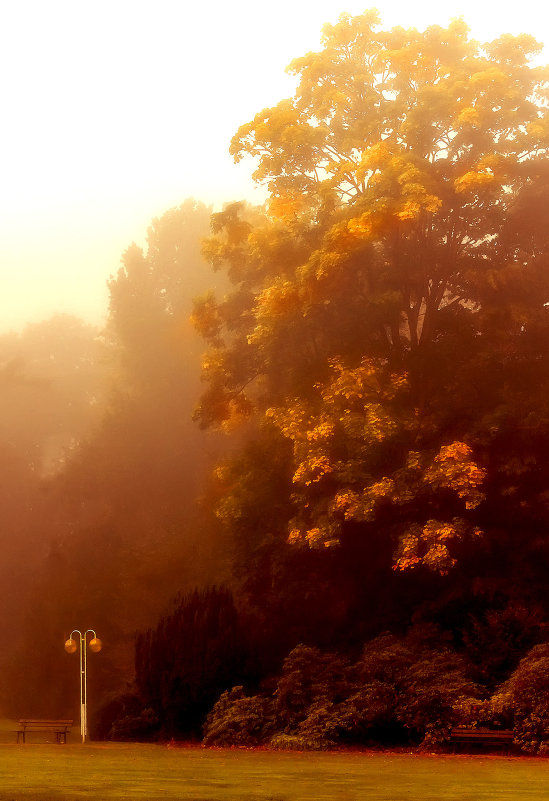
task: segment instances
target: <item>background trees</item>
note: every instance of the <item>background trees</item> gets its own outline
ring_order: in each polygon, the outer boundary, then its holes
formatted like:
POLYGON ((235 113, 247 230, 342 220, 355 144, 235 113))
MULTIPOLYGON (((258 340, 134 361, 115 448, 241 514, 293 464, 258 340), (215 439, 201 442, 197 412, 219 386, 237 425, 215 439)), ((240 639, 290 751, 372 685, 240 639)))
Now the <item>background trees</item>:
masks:
MULTIPOLYGON (((0 634, 6 644, 0 660, 3 678, 0 692, 2 703, 7 705, 8 699, 18 697, 18 714, 33 711, 28 704, 36 691, 28 678, 28 689, 17 696, 26 670, 32 671, 34 659, 18 661, 17 648, 27 649, 27 655, 36 654, 37 616, 29 599, 33 586, 44 581, 44 573, 53 549, 52 538, 44 536, 44 531, 58 514, 46 490, 64 470, 79 441, 99 418, 104 408, 106 367, 103 346, 97 329, 67 315, 57 315, 43 323, 30 325, 20 334, 0 336, 0 466, 2 478, 0 485, 0 504, 2 509, 0 587, 1 614, 0 619, 0 634)), ((48 653, 53 622, 42 617, 40 629, 43 654, 48 653)), ((47 587, 48 598, 53 589, 47 587)), ((36 604, 41 608, 42 598, 36 604)))
MULTIPOLYGON (((25 335, 43 354, 30 373, 23 373, 17 398, 6 389, 0 402, 6 405, 11 397, 21 419, 21 433, 30 440, 27 471, 32 480, 33 496, 26 509, 13 508, 13 516, 25 530, 24 546, 18 551, 16 604, 18 609, 16 632, 5 655, 4 711, 15 714, 74 714, 79 690, 67 691, 78 674, 61 647, 71 628, 94 627, 107 645, 90 666, 91 690, 98 702, 102 692, 123 688, 133 675, 133 642, 135 630, 153 624, 175 594, 204 581, 210 575, 212 543, 206 523, 198 529, 196 513, 198 493, 216 442, 193 426, 192 413, 198 391, 200 342, 189 323, 192 297, 212 281, 200 257, 200 239, 208 230, 210 209, 190 199, 152 223, 145 251, 132 245, 124 256, 119 273, 110 281, 111 309, 109 324, 101 336, 93 331, 93 345, 100 351, 91 357, 77 322, 53 322, 25 335), (73 352, 79 359, 57 379, 50 379, 56 365, 66 364, 73 352), (101 387, 92 387, 93 370, 101 375, 101 387), (34 428, 45 428, 41 441, 33 437, 34 428), (36 650, 36 632, 44 641, 39 654, 36 650), (23 555, 33 553, 33 568, 23 555), (52 685, 51 692, 44 694, 39 688, 52 685), (65 683, 53 678, 65 675, 65 683)), ((17 380, 16 362, 6 362, 5 375, 17 380)), ((13 549, 17 540, 12 531, 5 533, 13 549)), ((17 446, 20 462, 28 456, 17 446)))

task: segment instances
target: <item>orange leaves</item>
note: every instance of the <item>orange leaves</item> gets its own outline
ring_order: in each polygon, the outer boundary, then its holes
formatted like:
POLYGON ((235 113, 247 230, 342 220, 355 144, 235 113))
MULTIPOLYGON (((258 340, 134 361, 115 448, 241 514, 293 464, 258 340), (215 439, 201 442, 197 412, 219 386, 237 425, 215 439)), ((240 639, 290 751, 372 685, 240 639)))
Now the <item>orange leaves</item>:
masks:
POLYGON ((307 486, 320 481, 326 476, 333 472, 333 467, 327 455, 322 453, 317 454, 309 453, 307 458, 300 462, 294 474, 293 479, 294 483, 303 484, 307 486))
POLYGON ((407 376, 403 373, 399 373, 388 370, 382 363, 373 359, 364 358, 358 367, 352 368, 345 367, 340 359, 335 358, 329 361, 333 376, 329 384, 322 387, 322 396, 325 401, 335 403, 336 399, 342 398, 346 401, 363 401, 367 399, 378 402, 382 400, 393 399, 396 395, 407 387, 407 376))
POLYGON ((409 527, 400 540, 394 569, 401 570, 408 570, 422 564, 434 571, 444 575, 456 564, 456 560, 451 551, 451 545, 469 535, 478 536, 481 532, 477 529, 472 527, 460 518, 454 518, 450 521, 443 521, 435 519, 430 519, 423 525, 416 524, 409 527))
MULTIPOLYGON (((547 118, 547 108, 539 101, 547 97, 547 73, 528 63, 541 47, 531 36, 504 36, 483 46, 471 39, 464 20, 455 20, 445 29, 434 25, 424 31, 401 29, 379 30, 379 17, 369 12, 361 16, 344 15, 336 25, 325 26, 322 50, 294 60, 288 70, 301 79, 295 96, 257 114, 253 121, 240 128, 230 148, 237 161, 246 153, 258 159, 257 180, 267 182, 275 198, 305 197, 321 205, 323 192, 329 189, 342 207, 364 198, 376 206, 386 202, 395 221, 416 221, 422 213, 437 214, 443 198, 452 197, 453 182, 458 175, 457 195, 487 185, 489 173, 469 169, 491 148, 502 155, 522 158, 548 146, 542 120, 547 118), (408 190, 386 192, 399 152, 423 165, 421 179, 406 180, 408 190)), ((355 237, 374 236, 378 224, 366 225, 364 219, 351 228, 355 237)), ((293 213, 293 205, 282 201, 282 214, 293 213)))
POLYGON ((476 127, 480 124, 480 117, 478 112, 476 108, 469 106, 462 109, 459 113, 456 119, 457 126, 466 125, 470 125, 476 127))
POLYGON ((269 211, 272 216, 283 221, 290 220, 298 215, 306 206, 303 195, 295 193, 290 193, 283 195, 272 196, 269 201, 269 211))
POLYGON ((487 186, 493 184, 494 180, 494 176, 492 172, 487 169, 482 170, 471 170, 466 173, 454 181, 455 190, 459 194, 467 192, 476 192, 487 186))
MULTIPOLYGON (((317 386, 317 399, 309 401, 289 401, 284 408, 268 409, 267 416, 293 445, 294 471, 292 480, 298 491, 299 514, 290 525, 289 542, 317 547, 337 544, 343 521, 375 522, 382 509, 393 507, 436 509, 446 492, 459 500, 465 513, 479 505, 483 499, 482 486, 486 473, 474 460, 472 450, 465 442, 456 441, 442 447, 437 452, 408 449, 401 445, 411 437, 415 422, 414 414, 407 418, 399 404, 408 391, 406 375, 390 372, 384 364, 365 359, 357 368, 348 368, 338 359, 331 361, 332 379, 317 386), (401 456, 385 474, 380 474, 378 462, 386 448, 393 449, 400 443, 401 456)), ((447 572, 454 563, 452 545, 467 536, 480 533, 462 518, 449 519, 433 516, 407 527, 401 537, 395 564, 396 569, 403 570, 422 564, 437 572, 447 572)))
POLYGON ((295 283, 289 280, 278 279, 271 285, 258 294, 256 302, 256 315, 260 318, 272 318, 287 314, 291 310, 296 308, 299 298, 298 288, 295 283))
POLYGON ((465 503, 465 509, 474 509, 480 504, 484 497, 480 489, 486 477, 485 469, 480 468, 472 458, 472 449, 464 443, 459 441, 447 446, 442 447, 425 475, 425 481, 436 489, 449 489, 456 493, 465 503))
POLYGON ((211 341, 216 340, 219 336, 222 324, 218 306, 211 291, 204 296, 195 300, 193 312, 191 316, 191 322, 199 334, 204 338, 211 341))

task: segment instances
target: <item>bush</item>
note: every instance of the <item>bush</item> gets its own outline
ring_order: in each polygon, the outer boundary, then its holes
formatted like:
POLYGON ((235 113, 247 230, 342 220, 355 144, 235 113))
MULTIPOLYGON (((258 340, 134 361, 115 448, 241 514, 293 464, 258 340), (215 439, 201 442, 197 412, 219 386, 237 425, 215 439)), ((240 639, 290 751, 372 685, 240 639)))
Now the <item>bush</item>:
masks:
POLYGON ((479 693, 478 688, 467 678, 465 664, 459 655, 448 650, 437 652, 429 651, 422 654, 408 669, 403 678, 403 691, 399 695, 397 707, 397 717, 411 733, 421 739, 422 743, 427 746, 442 744, 448 739, 452 726, 457 722, 456 707, 460 700, 479 693))
POLYGON ((293 735, 281 733, 273 736, 270 742, 271 747, 278 750, 325 750, 330 746, 325 740, 318 740, 302 735, 293 735))
POLYGON ((223 693, 208 715, 204 727, 204 745, 256 745, 266 742, 275 729, 273 704, 270 700, 259 696, 246 697, 241 685, 223 693))
POLYGON ((345 727, 347 721, 341 704, 336 704, 325 698, 319 698, 307 709, 307 715, 300 723, 297 728, 296 736, 312 743, 317 743, 322 748, 332 746, 336 744, 342 731, 345 727))
POLYGON ((522 659, 514 672, 493 697, 492 702, 512 711, 514 716, 515 742, 524 750, 531 753, 549 754, 549 642, 536 646, 522 659))
POLYGON ((478 698, 479 690, 467 675, 467 666, 462 658, 443 644, 438 649, 434 647, 437 632, 432 629, 427 632, 414 629, 400 640, 391 635, 383 635, 367 644, 360 659, 354 665, 338 654, 324 653, 317 648, 299 645, 286 658, 272 698, 256 696, 247 699, 241 686, 223 694, 208 717, 205 729, 205 742, 209 744, 253 744, 265 741, 270 735, 272 746, 278 748, 327 748, 342 742, 361 742, 374 740, 386 742, 421 742, 430 746, 444 742, 454 724, 459 721, 465 699, 478 698))
POLYGON ((130 692, 114 693, 105 700, 95 715, 92 721, 91 732, 93 738, 103 740, 150 740, 158 731, 160 724, 158 718, 151 708, 146 708, 137 694, 130 692))
POLYGON ((299 645, 290 652, 284 661, 281 675, 278 681, 275 694, 277 714, 288 731, 293 729, 308 716, 308 709, 321 698, 327 701, 337 701, 349 694, 348 664, 344 658, 335 654, 322 652, 319 648, 299 645))
POLYGON ((363 682, 365 689, 371 681, 377 689, 377 698, 368 692, 363 705, 367 724, 369 715, 371 723, 401 724, 408 734, 408 739, 431 746, 442 743, 447 739, 451 728, 459 719, 457 708, 462 699, 480 696, 479 688, 468 678, 468 666, 459 655, 447 647, 443 637, 434 627, 418 627, 411 629, 404 638, 398 639, 392 635, 382 635, 366 645, 361 659, 356 666, 357 677, 363 682))
POLYGON ((150 708, 145 708, 139 714, 131 715, 127 715, 114 721, 109 734, 109 739, 121 741, 149 741, 158 733, 160 722, 158 717, 154 711, 150 708))

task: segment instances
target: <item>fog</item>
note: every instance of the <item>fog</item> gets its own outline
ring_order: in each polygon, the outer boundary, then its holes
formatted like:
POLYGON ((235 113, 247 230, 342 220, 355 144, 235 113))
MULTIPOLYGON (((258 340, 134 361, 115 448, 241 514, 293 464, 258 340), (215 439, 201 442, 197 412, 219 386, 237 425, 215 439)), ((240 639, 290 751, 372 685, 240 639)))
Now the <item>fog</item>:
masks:
MULTIPOLYGON (((73 628, 93 628, 106 644, 91 684, 104 699, 132 682, 135 632, 154 626, 178 594, 215 584, 235 586, 242 598, 266 596, 276 583, 262 585, 261 566, 272 556, 273 541, 227 541, 219 519, 220 484, 209 478, 216 463, 262 427, 255 421, 229 441, 192 419, 205 385, 200 376, 204 342, 190 324, 194 298, 203 297, 203 329, 220 361, 205 370, 210 383, 202 416, 231 429, 220 408, 234 404, 240 388, 257 380, 251 365, 234 357, 229 345, 254 339, 231 318, 251 316, 253 279, 238 277, 238 259, 234 256, 235 307, 222 303, 231 282, 201 256, 201 242, 211 234, 211 215, 240 200, 244 226, 256 224, 268 190, 253 182, 251 159, 235 164, 227 149, 236 129, 261 110, 294 93, 296 80, 283 71, 292 58, 320 48, 320 28, 343 12, 362 13, 363 2, 206 3, 190 8, 177 1, 98 3, 88 7, 53 0, 50 4, 21 2, 2 12, 0 61, 8 80, 1 91, 6 124, 2 152, 0 267, 0 451, 1 489, 0 637, 7 645, 0 658, 3 681, 0 710, 4 715, 77 715, 76 669, 63 652, 63 641, 73 628), (260 567, 253 591, 242 576, 244 563, 260 567), (229 333, 222 340, 222 313, 229 333), (209 290, 221 301, 216 308, 209 290)), ((398 3, 382 13, 382 24, 424 27, 463 14, 477 39, 491 39, 503 32, 531 32, 549 42, 549 12, 533 0, 495 15, 469 0, 459 3, 398 3)), ((291 480, 290 469, 269 473, 291 450, 278 442, 272 453, 251 446, 241 458, 239 475, 222 478, 249 515, 248 531, 262 528, 261 510, 241 476, 267 475, 256 497, 281 481, 281 497, 291 480)), ((347 575, 362 600, 370 600, 347 553, 337 564, 336 585, 345 597, 347 575)), ((297 598, 309 570, 328 586, 326 563, 298 563, 287 598, 297 598)), ((301 621, 319 629, 316 588, 301 621)), ((261 353, 282 388, 291 375, 261 353)), ((293 497, 273 506, 273 516, 287 514, 293 497)), ((279 621, 289 617, 288 608, 270 599, 279 621)), ((339 621, 335 612, 327 632, 336 633, 339 621)), ((386 544, 369 561, 387 557, 386 544)), ((373 634, 362 621, 356 631, 373 634)), ((302 374, 297 358, 291 376, 302 374)))
MULTIPOLYGON (((150 220, 190 195, 218 208, 224 202, 245 198, 258 203, 265 193, 251 181, 252 163, 234 164, 228 153, 229 141, 239 125, 251 119, 256 112, 293 93, 294 80, 283 71, 292 58, 318 48, 322 24, 336 21, 341 12, 362 13, 365 4, 357 0, 270 4, 258 2, 184 4, 176 1, 96 3, 93 8, 56 0, 46 5, 35 0, 10 4, 2 11, 0 61, 6 80, 1 91, 4 118, 0 199, 0 284, 2 288, 0 330, 20 329, 28 322, 38 322, 57 312, 74 314, 96 324, 104 323, 108 301, 106 279, 116 271, 122 253, 133 240, 143 245, 150 220)), ((520 6, 504 5, 496 13, 474 1, 395 3, 381 9, 384 25, 447 24, 451 18, 463 14, 480 42, 504 32, 532 31, 542 42, 549 39, 548 13, 544 5, 530 0, 520 6)))

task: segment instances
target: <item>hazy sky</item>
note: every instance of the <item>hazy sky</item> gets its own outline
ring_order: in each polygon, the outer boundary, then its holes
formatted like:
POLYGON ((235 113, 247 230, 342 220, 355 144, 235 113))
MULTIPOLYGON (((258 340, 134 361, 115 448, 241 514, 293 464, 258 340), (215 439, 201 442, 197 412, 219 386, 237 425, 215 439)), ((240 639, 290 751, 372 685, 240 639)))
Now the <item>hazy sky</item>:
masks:
MULTIPOLYGON (((251 183, 252 164, 234 165, 227 152, 232 133, 261 109, 293 93, 293 82, 283 71, 290 59, 318 48, 322 23, 336 22, 341 12, 358 13, 376 4, 351 0, 197 0, 194 8, 188 0, 69 0, 15 0, 3 4, 0 13, 0 47, 2 123, 0 158, 0 331, 47 318, 55 311, 69 312, 100 323, 107 309, 106 279, 117 270, 121 254, 132 241, 143 243, 149 221, 190 196, 215 204, 245 197, 259 202, 263 195, 251 183)), ((481 42, 505 32, 528 32, 549 45, 549 10, 541 0, 497 4, 491 7, 481 0, 397 1, 379 5, 383 24, 423 27, 433 23, 446 25, 452 17, 463 16, 481 42)), ((548 47, 543 60, 549 62, 548 47)))

